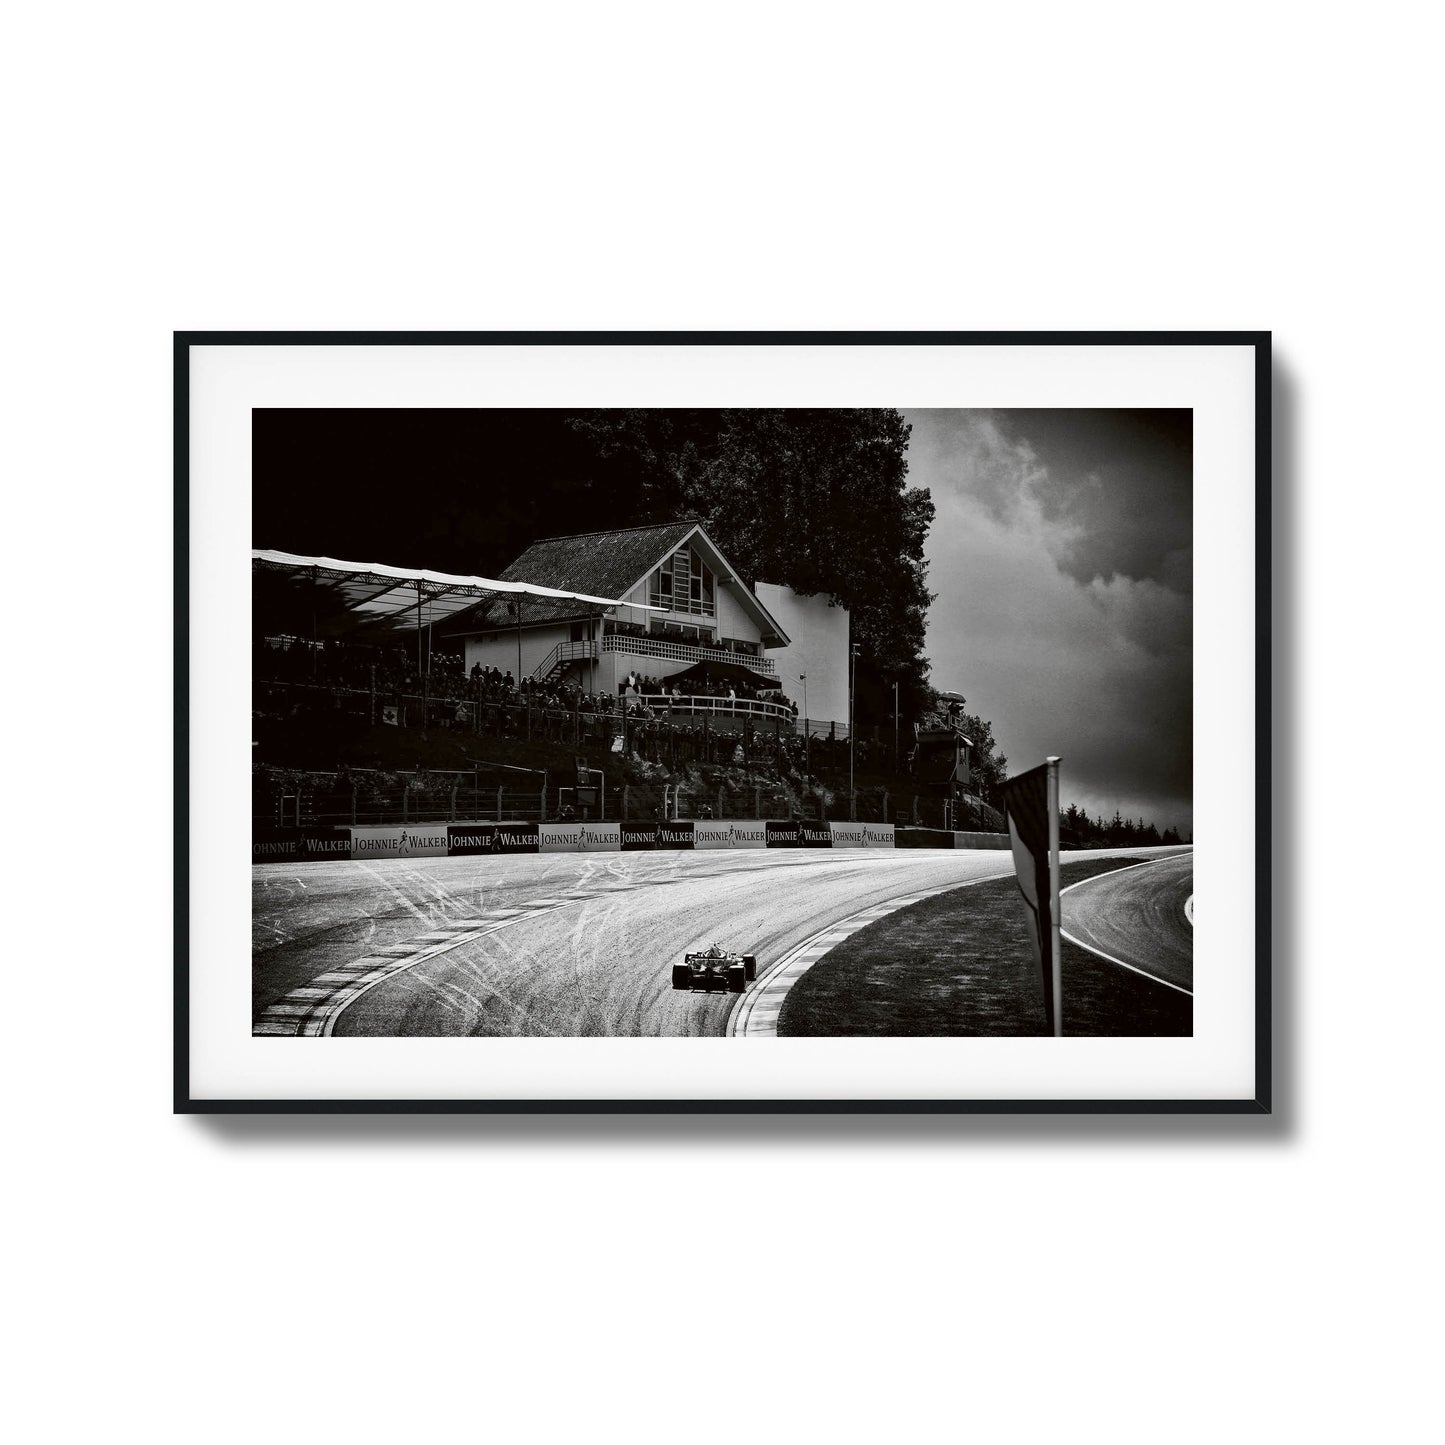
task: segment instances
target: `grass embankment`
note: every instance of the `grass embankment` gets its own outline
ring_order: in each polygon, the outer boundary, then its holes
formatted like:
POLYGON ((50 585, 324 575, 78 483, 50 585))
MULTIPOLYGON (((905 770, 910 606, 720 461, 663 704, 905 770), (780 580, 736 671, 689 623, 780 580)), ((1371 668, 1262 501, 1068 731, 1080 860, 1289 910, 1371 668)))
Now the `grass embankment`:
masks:
MULTIPOLYGON (((1030 1036, 1046 1032, 1041 982, 1029 939, 1027 913, 1012 876, 952 890, 885 917, 845 939, 802 977, 787 996, 779 1020, 779 1034, 826 1036, 1030 1036)), ((1067 1036, 1191 1036, 1192 999, 1109 963, 1065 940, 1062 961, 1064 1030, 1067 1036)), ((1071 860, 1064 856, 1064 886, 1137 862, 1134 858, 1071 860)))
MULTIPOLYGON (((548 739, 539 721, 534 738, 504 737, 440 725, 429 729, 370 726, 353 718, 318 715, 284 719, 258 719, 253 729, 260 746, 253 751, 253 762, 278 771, 333 773, 342 766, 385 773, 469 771, 475 762, 500 766, 503 771, 483 772, 485 786, 505 785, 526 791, 533 781, 506 768, 546 771, 553 787, 570 778, 577 758, 605 773, 609 790, 627 783, 633 790, 634 816, 650 816, 663 805, 663 784, 683 782, 697 802, 718 808, 718 787, 726 790, 722 806, 742 816, 753 816, 755 804, 768 816, 817 815, 821 803, 829 818, 847 818, 847 749, 841 745, 830 754, 823 743, 815 744, 815 780, 808 784, 796 770, 781 775, 767 757, 733 765, 724 747, 717 763, 695 762, 680 756, 674 768, 664 750, 663 761, 651 763, 613 753, 608 742, 548 739), (837 764, 841 772, 822 767, 825 759, 837 764)), ((918 786, 907 776, 858 770, 858 818, 875 822, 882 819, 881 792, 888 792, 890 822, 907 815, 918 786)), ((937 822, 938 801, 928 799, 929 815, 937 822)))

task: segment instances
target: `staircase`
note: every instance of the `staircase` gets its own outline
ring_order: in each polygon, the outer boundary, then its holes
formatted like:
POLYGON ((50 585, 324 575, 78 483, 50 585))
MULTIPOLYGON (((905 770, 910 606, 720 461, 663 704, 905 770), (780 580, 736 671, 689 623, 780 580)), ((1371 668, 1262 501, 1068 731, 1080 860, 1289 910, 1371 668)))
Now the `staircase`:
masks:
POLYGON ((533 682, 545 684, 551 681, 561 670, 574 661, 594 659, 597 655, 596 641, 585 640, 559 643, 529 675, 533 682))

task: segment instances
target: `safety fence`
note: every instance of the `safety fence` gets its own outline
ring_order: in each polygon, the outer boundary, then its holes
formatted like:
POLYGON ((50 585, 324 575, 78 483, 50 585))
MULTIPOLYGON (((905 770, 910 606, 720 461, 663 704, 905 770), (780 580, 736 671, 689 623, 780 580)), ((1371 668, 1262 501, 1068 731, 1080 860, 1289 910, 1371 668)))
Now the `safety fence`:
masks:
POLYGON ((779 782, 743 784, 684 782, 608 784, 605 770, 589 769, 581 776, 569 771, 562 782, 553 775, 514 768, 499 773, 480 768, 386 773, 359 768, 330 773, 257 769, 252 778, 252 820, 257 829, 345 826, 441 824, 472 820, 507 822, 709 820, 726 818, 774 821, 802 818, 820 822, 896 823, 952 831, 954 805, 945 799, 876 787, 853 790, 779 786, 779 782))
MULTIPOLYGON (((573 703, 513 690, 501 699, 488 693, 484 685, 453 679, 439 691, 349 687, 289 681, 255 682, 253 690, 253 715, 259 718, 331 717, 369 726, 427 729, 605 747, 620 752, 638 749, 659 733, 679 731, 683 736, 761 734, 811 741, 812 746, 849 741, 849 722, 799 717, 787 706, 764 699, 698 694, 649 694, 623 699, 604 694, 580 694, 573 703)), ((874 725, 852 729, 858 744, 866 749, 865 757, 891 756, 892 731, 874 725)))

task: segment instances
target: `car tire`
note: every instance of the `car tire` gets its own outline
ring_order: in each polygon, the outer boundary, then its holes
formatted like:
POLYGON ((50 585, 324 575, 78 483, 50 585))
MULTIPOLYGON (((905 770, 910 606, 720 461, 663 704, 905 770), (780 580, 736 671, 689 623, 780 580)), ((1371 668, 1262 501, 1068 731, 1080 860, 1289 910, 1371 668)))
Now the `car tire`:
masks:
POLYGON ((729 992, 738 993, 744 992, 746 985, 746 965, 739 963, 730 966, 727 971, 727 988, 729 992))
POLYGON ((757 965, 755 956, 750 954, 742 955, 746 981, 750 982, 755 980, 757 965))
POLYGON ((689 966, 685 963, 675 963, 672 967, 672 989, 686 989, 690 987, 690 971, 689 966))

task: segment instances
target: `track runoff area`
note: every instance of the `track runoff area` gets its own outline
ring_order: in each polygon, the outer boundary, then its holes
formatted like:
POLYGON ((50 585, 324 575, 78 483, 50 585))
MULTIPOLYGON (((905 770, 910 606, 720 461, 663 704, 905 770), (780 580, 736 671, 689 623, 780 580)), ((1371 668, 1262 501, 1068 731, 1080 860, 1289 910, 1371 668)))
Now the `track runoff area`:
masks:
MULTIPOLYGON (((926 898, 1014 875, 1011 854, 996 847, 896 847, 893 830, 834 824, 842 838, 777 832, 756 840, 725 837, 727 827, 764 831, 764 824, 716 824, 711 845, 690 837, 685 851, 658 849, 590 851, 587 839, 575 839, 569 851, 508 851, 529 842, 477 836, 474 853, 449 851, 446 826, 397 838, 398 829, 353 831, 345 845, 320 839, 253 867, 253 1033, 274 1036, 710 1036, 776 1033, 777 1014, 790 986, 814 970, 827 971, 831 949, 862 928, 881 934, 926 898), (710 946, 756 959, 756 975, 739 994, 725 987, 674 988, 673 965, 710 946)), ((1185 997, 1192 989, 1191 926, 1182 909, 1192 892, 1190 849, 1108 850, 1062 855, 1064 932, 1114 971, 1185 997), (1075 864, 1109 869, 1076 888, 1068 885, 1075 864)))

